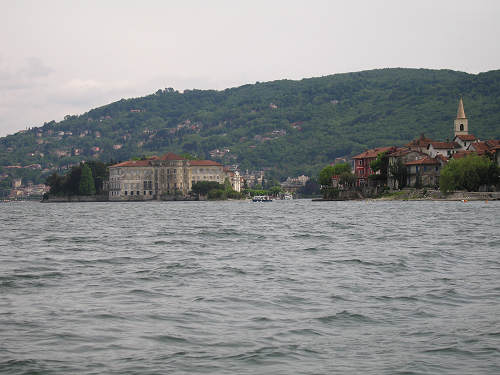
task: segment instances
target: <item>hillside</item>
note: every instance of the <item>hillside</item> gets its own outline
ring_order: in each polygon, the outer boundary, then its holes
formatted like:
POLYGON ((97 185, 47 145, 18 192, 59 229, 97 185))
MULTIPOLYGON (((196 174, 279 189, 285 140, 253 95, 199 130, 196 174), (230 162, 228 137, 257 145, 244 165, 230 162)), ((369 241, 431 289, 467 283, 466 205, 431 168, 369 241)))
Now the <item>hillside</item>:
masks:
MULTIPOLYGON (((463 94, 470 131, 482 139, 500 138, 500 70, 475 75, 447 70, 401 69, 383 69, 354 73, 340 74, 297 81, 284 80, 246 85, 221 91, 205 90, 187 90, 182 93, 171 89, 159 90, 154 94, 139 98, 125 99, 97 108, 78 116, 67 116, 63 121, 46 123, 42 126, 8 136, 0 139, 0 168, 15 165, 34 165, 29 173, 34 180, 40 173, 37 164, 43 169, 59 167, 90 159, 98 159, 106 162, 124 160, 137 156, 163 153, 167 151, 192 154, 230 164, 239 164, 241 170, 271 168, 270 172, 278 178, 301 173, 316 175, 322 166, 340 156, 350 156, 372 146, 401 145, 423 133, 432 138, 441 139, 451 138, 458 97, 463 94)), ((10 173, 22 173, 11 168, 10 173)))

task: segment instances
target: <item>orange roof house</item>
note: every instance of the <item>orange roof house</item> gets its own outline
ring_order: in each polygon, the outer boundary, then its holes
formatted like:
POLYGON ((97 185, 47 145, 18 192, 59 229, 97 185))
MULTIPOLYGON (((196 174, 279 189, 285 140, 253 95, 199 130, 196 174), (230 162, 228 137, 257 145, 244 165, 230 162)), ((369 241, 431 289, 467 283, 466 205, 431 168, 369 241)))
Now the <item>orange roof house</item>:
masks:
POLYGON ((428 145, 432 142, 434 142, 435 141, 429 138, 428 138, 422 133, 420 137, 410 142, 405 146, 414 151, 419 151, 421 152, 427 149, 428 145))
POLYGON ((386 152, 394 152, 397 148, 393 146, 383 147, 378 148, 370 149, 362 153, 352 157, 354 161, 354 172, 355 176, 359 179, 363 179, 367 178, 375 172, 370 168, 370 163, 376 159, 379 154, 386 152))

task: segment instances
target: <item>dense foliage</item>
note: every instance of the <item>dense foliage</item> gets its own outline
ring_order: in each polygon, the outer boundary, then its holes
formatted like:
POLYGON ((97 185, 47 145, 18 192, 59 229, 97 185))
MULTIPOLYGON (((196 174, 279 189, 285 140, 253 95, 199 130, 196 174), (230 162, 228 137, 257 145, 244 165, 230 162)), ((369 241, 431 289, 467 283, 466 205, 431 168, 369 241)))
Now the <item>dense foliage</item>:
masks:
POLYGON ((389 168, 389 161, 388 152, 384 152, 378 154, 376 159, 370 163, 370 167, 374 173, 368 177, 375 180, 383 181, 383 182, 387 181, 387 177, 389 168))
POLYGON ((338 176, 344 173, 350 173, 351 169, 350 165, 346 163, 338 163, 340 164, 326 166, 320 171, 319 175, 318 180, 320 184, 325 186, 327 185, 331 185, 331 181, 333 176, 338 176))
POLYGON ((499 169, 491 159, 485 156, 470 155, 464 158, 450 160, 442 170, 440 176, 440 189, 444 192, 448 192, 457 190, 478 191, 482 185, 490 186, 499 183, 499 169))
POLYGON ((82 164, 74 166, 64 175, 60 175, 56 172, 55 172, 48 176, 45 182, 50 188, 50 195, 57 196, 88 195, 93 195, 102 193, 103 189, 103 181, 107 180, 107 171, 106 164, 97 161, 92 161, 82 164))
POLYGON ((347 163, 340 163, 332 166, 327 166, 320 171, 318 180, 321 185, 321 192, 324 199, 337 199, 339 194, 340 190, 347 190, 353 188, 355 185, 356 178, 351 170, 351 166, 347 163), (337 184, 333 185, 332 177, 336 177, 337 184))
POLYGON ((397 162, 389 166, 388 170, 394 179, 397 183, 397 187, 400 189, 404 188, 406 186, 407 182, 408 171, 402 160, 403 159, 398 158, 397 162))
POLYGON ((286 80, 246 85, 221 91, 207 90, 187 90, 182 93, 169 88, 141 98, 125 99, 94 109, 81 115, 69 115, 61 122, 51 121, 38 128, 34 128, 0 139, 0 166, 40 164, 41 169, 68 167, 84 160, 97 159, 105 162, 127 160, 134 156, 157 154, 167 151, 192 154, 199 158, 211 158, 227 164, 239 164, 241 170, 269 168, 268 175, 278 179, 301 174, 316 175, 322 166, 341 156, 350 156, 371 147, 403 144, 423 133, 430 137, 443 140, 452 136, 452 126, 456 111, 458 97, 463 94, 471 131, 482 139, 500 138, 500 70, 474 75, 447 70, 401 69, 383 69, 292 81, 286 80))
POLYGON ((197 196, 198 199, 203 196, 210 200, 240 199, 243 198, 243 195, 233 190, 230 183, 228 179, 226 179, 223 185, 215 181, 200 181, 193 184, 191 190, 192 193, 197 196))
POLYGON ((298 192, 301 197, 311 197, 318 196, 321 192, 321 187, 317 180, 313 178, 306 182, 305 186, 301 188, 298 192))
POLYGON ((96 192, 95 185, 91 170, 87 164, 84 164, 81 169, 81 173, 79 185, 79 195, 95 195, 96 192))

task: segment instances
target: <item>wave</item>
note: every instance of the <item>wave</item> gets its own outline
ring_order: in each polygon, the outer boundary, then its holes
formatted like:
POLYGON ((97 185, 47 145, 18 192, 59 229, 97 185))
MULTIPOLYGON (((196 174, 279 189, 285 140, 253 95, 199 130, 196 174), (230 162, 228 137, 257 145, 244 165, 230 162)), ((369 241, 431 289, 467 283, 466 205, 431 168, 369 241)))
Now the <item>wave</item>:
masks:
POLYGON ((374 320, 364 315, 350 312, 345 310, 336 314, 323 316, 315 319, 323 323, 341 322, 344 323, 374 323, 374 320))

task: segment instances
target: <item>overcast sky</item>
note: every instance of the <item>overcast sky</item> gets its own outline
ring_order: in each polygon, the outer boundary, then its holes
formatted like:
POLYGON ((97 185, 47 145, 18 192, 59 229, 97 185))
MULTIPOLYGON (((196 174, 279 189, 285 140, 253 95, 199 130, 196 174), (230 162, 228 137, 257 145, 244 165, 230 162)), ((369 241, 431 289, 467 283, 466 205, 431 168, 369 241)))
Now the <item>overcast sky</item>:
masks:
POLYGON ((415 1, 393 0, 324 0, 281 1, 237 0, 157 0, 114 0, 56 1, 0 0, 0 137, 53 120, 59 121, 67 114, 81 114, 93 108, 124 98, 147 95, 161 88, 172 87, 179 90, 195 88, 206 89, 222 89, 249 83, 287 78, 294 79, 386 67, 443 68, 476 73, 500 68, 500 0, 423 0, 415 1))

